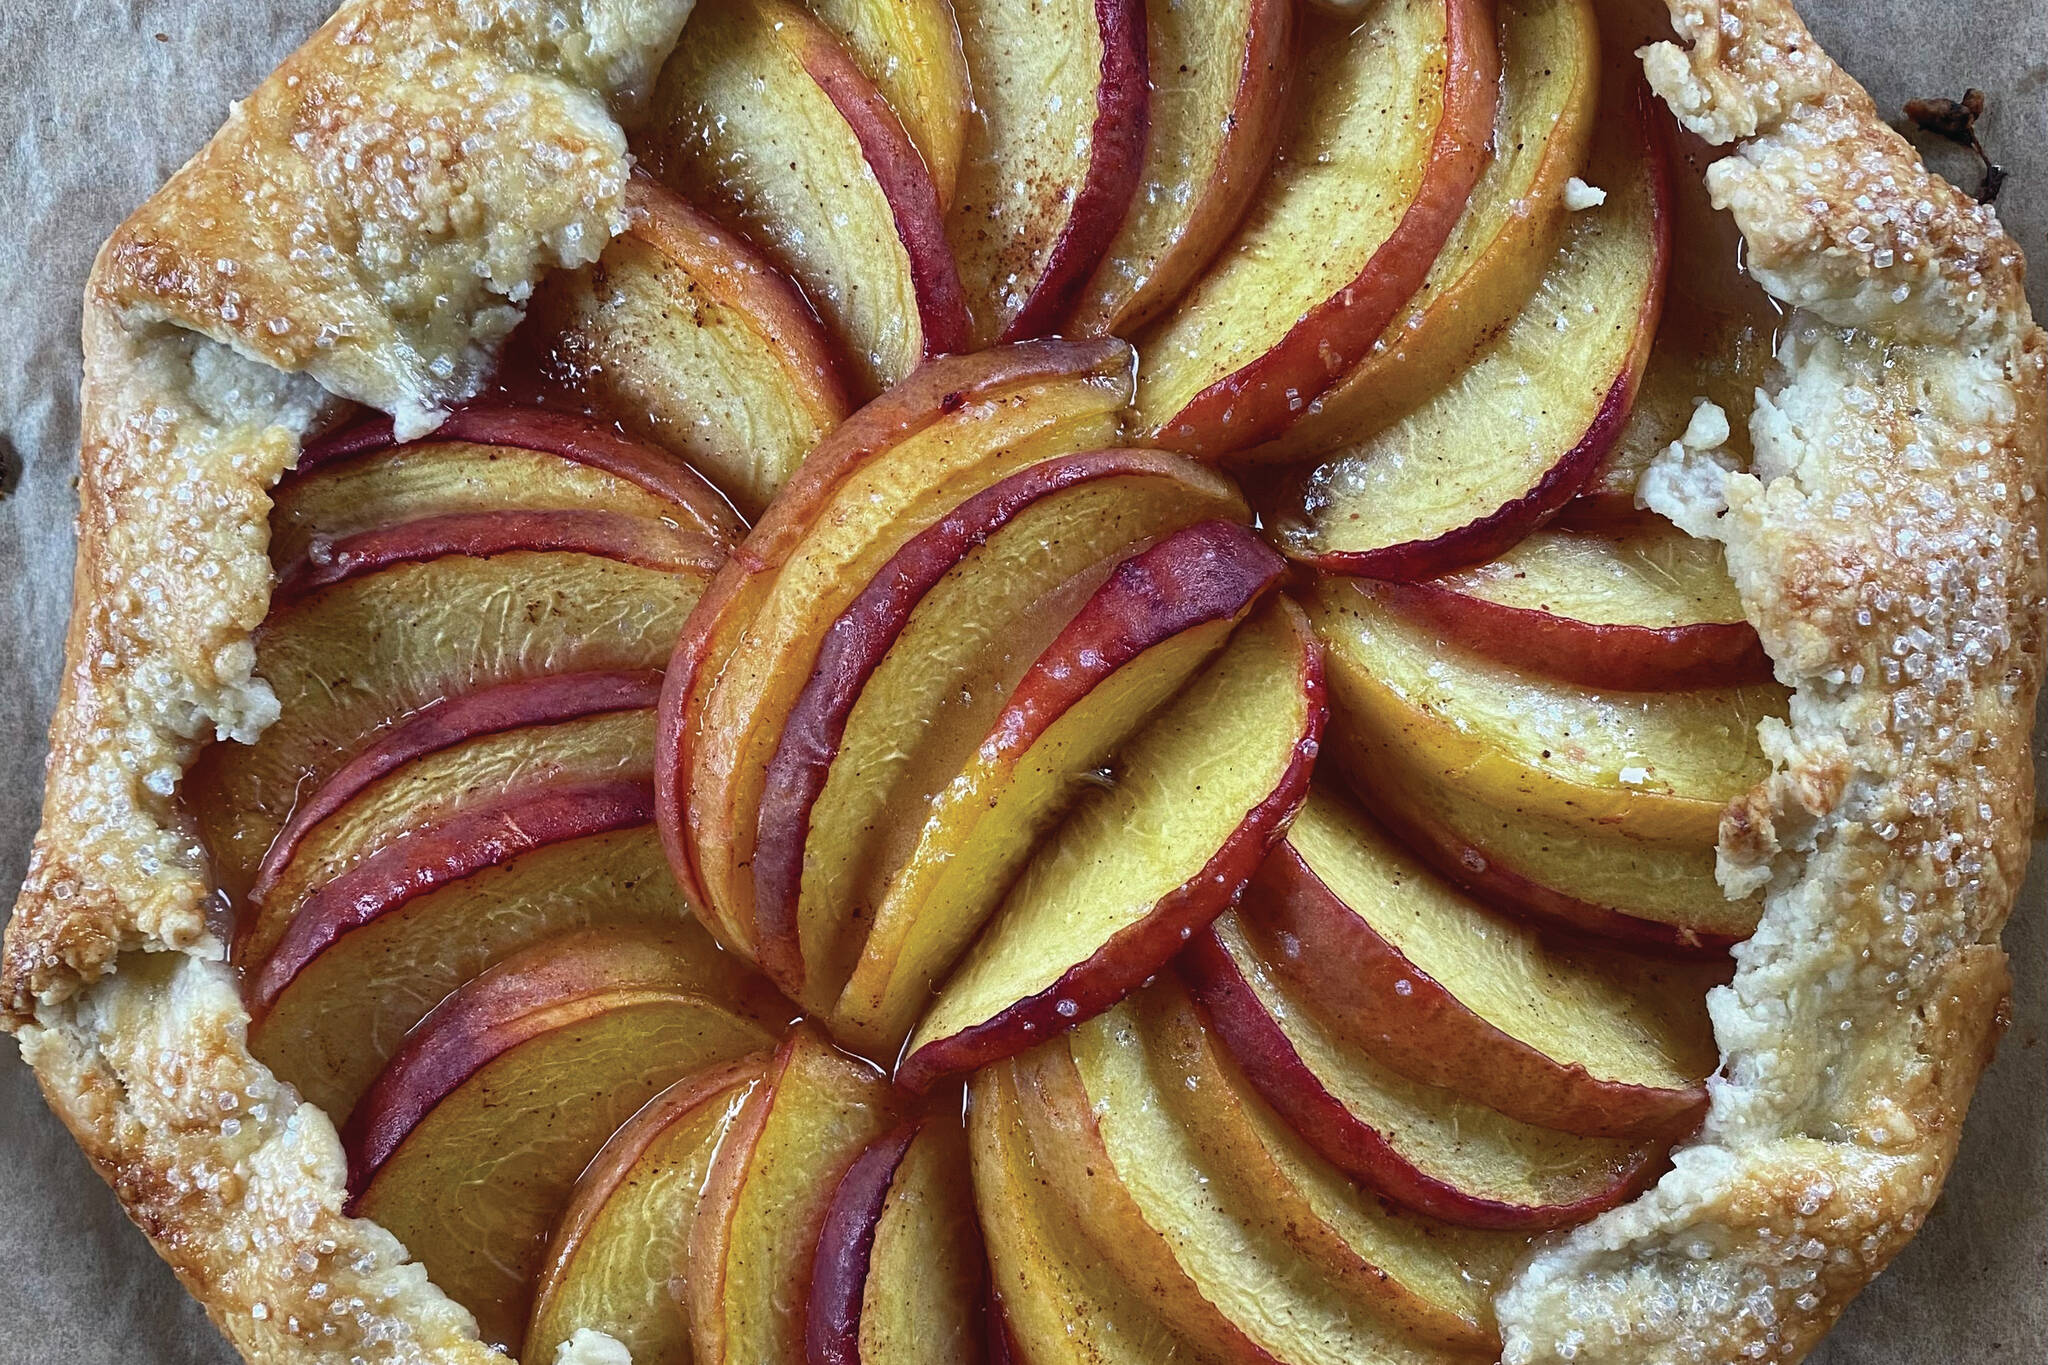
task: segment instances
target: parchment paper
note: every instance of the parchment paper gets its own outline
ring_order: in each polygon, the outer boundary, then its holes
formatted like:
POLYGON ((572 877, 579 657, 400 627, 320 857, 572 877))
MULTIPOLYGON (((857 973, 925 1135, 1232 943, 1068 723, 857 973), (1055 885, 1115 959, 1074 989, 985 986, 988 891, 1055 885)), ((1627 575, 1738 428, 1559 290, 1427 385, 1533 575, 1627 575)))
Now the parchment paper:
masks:
MULTIPOLYGON (((0 0, 0 451, 0 904, 11 904, 37 817, 45 727, 55 694, 70 583, 77 413, 79 294, 96 244, 220 125, 230 100, 247 92, 330 11, 330 0, 0 0)), ((2042 1047, 2048 986, 2048 869, 2038 839, 2030 880, 2006 938, 2017 976, 2013 1025, 1977 1098, 1956 1171, 1925 1232, 1858 1302, 1816 1359, 1835 1365, 1989 1365, 2048 1361, 2048 1078, 2042 1047)), ((228 1365, 234 1358, 51 1116, 12 1049, 0 1045, 0 1365, 228 1365)), ((2012 171, 1999 205, 2037 267, 2032 295, 2037 318, 2048 309, 2048 5, 2042 0, 1810 0, 1805 7, 1822 42, 1871 88, 1890 117, 1906 97, 1987 90, 1984 142, 2012 171)), ((1976 185, 1969 162, 1949 159, 1961 184, 1976 185)))

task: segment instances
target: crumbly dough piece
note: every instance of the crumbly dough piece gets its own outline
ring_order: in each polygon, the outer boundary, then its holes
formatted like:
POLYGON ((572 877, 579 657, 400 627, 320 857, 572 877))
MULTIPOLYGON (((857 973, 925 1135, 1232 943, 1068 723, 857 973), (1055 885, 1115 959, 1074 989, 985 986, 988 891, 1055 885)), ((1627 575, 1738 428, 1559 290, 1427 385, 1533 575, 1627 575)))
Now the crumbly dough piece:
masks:
MULTIPOLYGON (((158 1248, 245 1356, 277 1362, 466 1362, 497 1358, 381 1228, 341 1216, 343 1162, 331 1123, 248 1057, 243 1009, 208 919, 211 883, 173 798, 183 768, 212 735, 251 737, 276 713, 248 639, 268 606, 267 491, 335 395, 387 408, 412 432, 469 391, 539 273, 592 260, 621 224, 626 162, 621 127, 687 17, 688 0, 353 0, 235 112, 219 136, 107 244, 88 289, 79 559, 43 826, 0 967, 0 995, 49 1099, 158 1248)), ((1990 214, 1929 175, 1779 0, 1674 1, 1675 44, 1647 51, 1652 84, 1697 133, 1731 147, 1709 184, 1743 229, 1756 275, 1796 309, 1781 371, 1755 418, 1756 469, 1705 492, 1739 586, 1795 700, 1789 722, 1767 736, 1778 770, 1723 821, 1724 880, 1768 887, 1766 921, 1712 1007, 1727 1061, 1706 1128, 1650 1194, 1538 1249, 1499 1303, 1511 1361, 1679 1362, 1798 1357, 1918 1225, 1948 1171, 1967 1099, 1997 1033, 2006 969, 1995 937, 2019 883, 2031 795, 2026 733, 2042 666, 2044 341, 2025 314, 2019 257, 1990 214)))

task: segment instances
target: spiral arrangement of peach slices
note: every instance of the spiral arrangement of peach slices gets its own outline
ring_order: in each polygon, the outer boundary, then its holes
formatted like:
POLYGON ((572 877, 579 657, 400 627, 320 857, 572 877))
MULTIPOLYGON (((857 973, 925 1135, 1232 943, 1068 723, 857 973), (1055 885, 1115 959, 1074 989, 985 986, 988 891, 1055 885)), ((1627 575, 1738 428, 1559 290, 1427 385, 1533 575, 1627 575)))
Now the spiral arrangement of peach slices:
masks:
POLYGON ((638 130, 629 228, 592 267, 546 281, 489 397, 413 444, 353 418, 312 444, 274 493, 275 597, 256 649, 281 714, 257 742, 209 748, 184 789, 232 904, 255 1053, 342 1125, 353 1209, 393 1230, 493 1343, 543 1365, 587 1329, 622 1341, 640 1365, 1440 1361, 1498 1351, 1489 1297, 1533 1237, 1632 1198, 1702 1115, 1716 1054, 1704 1000, 1759 910, 1715 885, 1720 812, 1767 770, 1757 729, 1786 705, 1715 546, 1634 507, 1636 478, 1678 436, 1739 461, 1772 319, 1704 202, 1691 150, 1630 72, 1634 42, 1579 0, 1376 0, 1339 15, 1281 0, 700 0, 638 130))

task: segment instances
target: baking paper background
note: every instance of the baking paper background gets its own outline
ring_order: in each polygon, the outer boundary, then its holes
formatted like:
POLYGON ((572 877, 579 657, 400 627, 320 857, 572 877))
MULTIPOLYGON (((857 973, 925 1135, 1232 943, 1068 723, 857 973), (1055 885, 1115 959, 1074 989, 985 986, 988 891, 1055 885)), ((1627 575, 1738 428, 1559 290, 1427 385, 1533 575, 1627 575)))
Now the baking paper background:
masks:
MULTIPOLYGON (((77 410, 79 296, 94 250, 116 224, 219 127, 230 100, 245 93, 328 14, 333 0, 0 0, 0 744, 0 908, 12 903, 39 808, 45 729, 55 693, 70 586, 77 410)), ((2048 1361, 2048 1072, 2042 1047, 2048 986, 2048 868, 2038 839, 2030 879, 2006 938, 2017 976, 2013 1025, 1978 1095, 1955 1174, 1924 1232, 1862 1298, 1815 1358, 1833 1365, 1989 1365, 2048 1361)), ((0 1365, 230 1365, 234 1356, 119 1209, 40 1098, 13 1049, 0 1042, 0 1365)), ((1999 206, 2035 264, 2034 312, 2048 311, 2048 0, 1811 0, 1804 7, 1822 43, 1871 88, 1888 117, 1908 98, 1982 87, 1991 97, 1983 140, 2012 171, 1999 206)))

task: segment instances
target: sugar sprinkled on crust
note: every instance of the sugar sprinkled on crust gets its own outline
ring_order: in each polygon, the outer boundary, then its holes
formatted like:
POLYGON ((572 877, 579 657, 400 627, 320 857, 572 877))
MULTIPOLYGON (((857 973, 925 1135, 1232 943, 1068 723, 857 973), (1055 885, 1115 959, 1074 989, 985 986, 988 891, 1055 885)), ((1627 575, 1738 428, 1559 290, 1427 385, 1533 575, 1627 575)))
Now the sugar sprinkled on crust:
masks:
POLYGON ((485 1362, 504 1358, 476 1341, 471 1315, 437 1291, 389 1232, 341 1214, 345 1161, 332 1123, 247 1055, 245 1010, 228 967, 180 953, 136 955, 45 1023, 21 1030, 20 1046, 67 1125, 114 1185, 130 1215, 153 1239, 237 1348, 254 1360, 485 1362))
POLYGON ((221 134, 114 234, 95 272, 94 295, 134 325, 168 318, 274 367, 311 374, 334 393, 392 412, 402 437, 426 433, 451 403, 472 394, 535 281, 546 268, 590 263, 624 223, 625 144, 613 108, 635 109, 688 12, 688 1, 464 4, 451 0, 360 0, 345 7, 232 114, 221 134))

